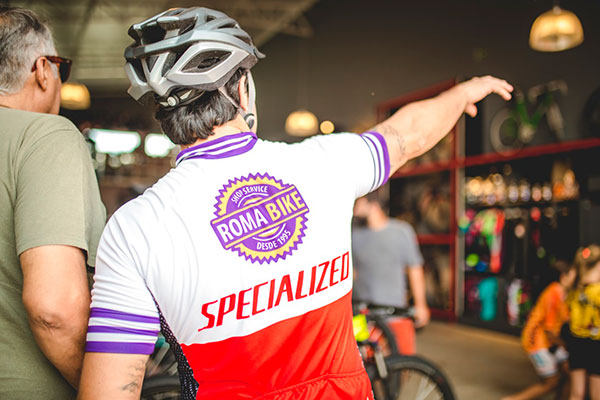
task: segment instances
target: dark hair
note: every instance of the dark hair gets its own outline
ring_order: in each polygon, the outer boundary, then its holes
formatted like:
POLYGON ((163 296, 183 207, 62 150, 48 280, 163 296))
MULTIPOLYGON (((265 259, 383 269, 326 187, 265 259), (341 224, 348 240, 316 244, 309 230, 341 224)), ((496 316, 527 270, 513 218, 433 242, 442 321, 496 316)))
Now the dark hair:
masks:
MULTIPOLYGON (((155 117, 160 123, 163 131, 176 145, 190 145, 198 139, 205 139, 214 134, 213 127, 222 125, 235 118, 237 113, 237 108, 217 90, 205 93, 201 97, 189 104, 167 111, 157 104, 156 108, 155 117)), ((238 83, 242 76, 246 73, 245 69, 239 68, 225 85, 225 90, 234 101, 239 104, 240 100, 238 90, 238 83)))
POLYGON ((574 265, 565 260, 559 259, 550 262, 547 269, 544 269, 541 280, 542 284, 545 286, 553 282, 559 282, 562 275, 567 273, 574 268, 574 265))
POLYGON ((371 192, 364 196, 366 200, 370 203, 377 203, 385 213, 388 211, 389 203, 389 195, 387 185, 371 192))

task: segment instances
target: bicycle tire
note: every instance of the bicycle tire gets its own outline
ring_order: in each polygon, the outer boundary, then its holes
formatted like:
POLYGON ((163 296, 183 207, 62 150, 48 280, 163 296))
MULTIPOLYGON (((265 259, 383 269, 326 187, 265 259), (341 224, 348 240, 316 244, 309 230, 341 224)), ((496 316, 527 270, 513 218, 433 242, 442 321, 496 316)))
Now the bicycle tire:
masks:
POLYGON ((370 364, 367 369, 367 371, 371 380, 376 400, 425 400, 432 399, 455 400, 454 394, 450 384, 444 373, 433 363, 419 356, 406 356, 394 355, 386 358, 386 364, 388 375, 385 379, 380 378, 374 365, 370 364))
POLYGON ((155 375, 144 380, 141 393, 140 400, 173 400, 181 398, 181 384, 178 375, 155 375))
POLYGON ((490 124, 489 136, 491 145, 494 151, 501 154, 511 153, 520 150, 524 144, 519 139, 519 123, 508 108, 503 108, 494 115, 490 124))

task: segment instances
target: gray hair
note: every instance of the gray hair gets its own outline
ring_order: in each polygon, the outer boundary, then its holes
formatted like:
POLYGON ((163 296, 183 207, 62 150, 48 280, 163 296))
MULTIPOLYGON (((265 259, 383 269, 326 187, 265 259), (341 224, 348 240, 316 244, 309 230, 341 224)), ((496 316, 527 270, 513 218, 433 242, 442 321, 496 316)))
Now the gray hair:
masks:
POLYGON ((16 7, 0 7, 0 95, 14 94, 22 89, 37 58, 46 55, 55 55, 56 51, 51 32, 46 22, 30 10, 16 7))

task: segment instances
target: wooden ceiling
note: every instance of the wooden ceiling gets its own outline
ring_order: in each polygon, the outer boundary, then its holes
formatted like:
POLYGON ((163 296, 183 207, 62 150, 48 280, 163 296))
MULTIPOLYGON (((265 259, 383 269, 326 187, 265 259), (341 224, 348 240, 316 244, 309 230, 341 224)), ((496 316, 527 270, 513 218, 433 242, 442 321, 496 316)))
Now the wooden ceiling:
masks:
POLYGON ((14 1, 0 0, 0 4, 25 7, 33 10, 46 18, 51 24, 59 55, 74 59, 72 79, 84 83, 94 89, 122 88, 128 85, 123 68, 124 61, 123 54, 124 50, 132 41, 126 32, 130 26, 169 8, 200 6, 217 9, 224 12, 239 22, 242 27, 254 38, 255 43, 259 47, 279 32, 308 38, 312 33, 311 26, 303 15, 319 0, 204 0, 200 1, 180 0, 176 2, 163 0, 36 0, 14 1))

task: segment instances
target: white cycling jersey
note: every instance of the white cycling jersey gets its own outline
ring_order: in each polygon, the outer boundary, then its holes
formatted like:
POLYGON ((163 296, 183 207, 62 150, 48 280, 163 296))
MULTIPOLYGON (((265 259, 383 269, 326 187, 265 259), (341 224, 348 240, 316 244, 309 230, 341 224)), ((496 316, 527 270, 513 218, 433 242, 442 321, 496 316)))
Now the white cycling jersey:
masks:
POLYGON ((350 231, 354 200, 386 183, 390 170, 386 144, 380 133, 340 134, 313 137, 295 145, 258 140, 250 131, 209 141, 180 152, 176 167, 143 194, 120 208, 108 222, 99 246, 86 351, 95 352, 151 354, 160 329, 169 341, 178 358, 185 398, 219 399, 236 398, 371 398, 370 386, 359 355, 352 330, 351 296, 352 278, 350 231))

